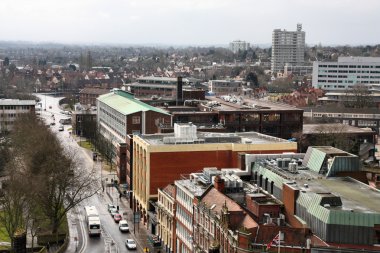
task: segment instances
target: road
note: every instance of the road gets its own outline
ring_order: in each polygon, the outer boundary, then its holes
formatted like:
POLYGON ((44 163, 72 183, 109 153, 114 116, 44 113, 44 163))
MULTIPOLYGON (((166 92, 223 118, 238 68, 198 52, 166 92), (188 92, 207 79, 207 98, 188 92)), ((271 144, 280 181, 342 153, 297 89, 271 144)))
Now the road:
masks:
MULTIPOLYGON (((125 241, 127 238, 136 240, 134 233, 121 233, 118 229, 118 225, 113 220, 106 207, 107 203, 112 203, 111 197, 117 206, 118 203, 116 189, 106 189, 107 193, 100 192, 90 198, 83 201, 76 209, 71 211, 69 216, 74 218, 78 231, 78 241, 77 252, 85 253, 124 252, 128 252, 125 246, 125 241), (102 235, 96 238, 88 236, 86 226, 84 215, 84 206, 91 205, 96 206, 100 216, 102 227, 102 235)), ((100 181, 101 166, 99 162, 93 162, 90 152, 80 147, 70 134, 71 126, 65 125, 63 131, 58 131, 59 125, 59 120, 69 116, 59 113, 63 110, 59 108, 59 97, 54 97, 36 94, 41 99, 42 109, 40 113, 46 124, 49 125, 53 122, 57 123, 49 128, 55 133, 65 149, 75 152, 77 161, 80 165, 78 169, 88 170, 96 169, 100 181), (46 103, 46 111, 44 110, 46 103)), ((127 212, 127 207, 124 205, 120 205, 120 214, 127 212)), ((143 252, 143 247, 137 240, 138 252, 143 252)), ((132 231, 133 229, 130 218, 127 220, 132 231)), ((103 174, 103 179, 107 176, 103 174)), ((128 213, 130 216, 130 209, 128 213)))

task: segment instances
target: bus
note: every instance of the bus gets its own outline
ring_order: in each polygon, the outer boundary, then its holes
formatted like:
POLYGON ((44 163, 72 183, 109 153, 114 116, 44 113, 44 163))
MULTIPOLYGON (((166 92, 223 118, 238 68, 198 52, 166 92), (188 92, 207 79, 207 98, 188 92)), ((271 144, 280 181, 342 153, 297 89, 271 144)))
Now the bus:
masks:
POLYGON ((88 230, 89 236, 100 236, 101 232, 101 225, 100 221, 99 214, 95 206, 85 206, 85 216, 88 230))

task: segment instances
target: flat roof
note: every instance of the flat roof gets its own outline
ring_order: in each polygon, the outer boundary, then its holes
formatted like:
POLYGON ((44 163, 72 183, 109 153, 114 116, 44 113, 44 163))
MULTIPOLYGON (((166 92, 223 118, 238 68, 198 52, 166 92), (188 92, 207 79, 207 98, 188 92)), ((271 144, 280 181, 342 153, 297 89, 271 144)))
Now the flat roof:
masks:
POLYGON ((375 212, 380 213, 380 191, 373 188, 367 185, 349 177, 333 177, 331 178, 325 178, 307 181, 308 180, 300 181, 296 181, 302 191, 307 192, 311 192, 320 194, 325 195, 332 194, 336 196, 341 198, 342 203, 342 207, 331 207, 328 209, 339 210, 349 210, 355 212, 367 213, 371 213, 375 212), (303 185, 308 184, 308 186, 306 189, 303 185))
POLYGON ((317 134, 322 132, 335 133, 374 133, 374 131, 368 128, 361 128, 339 123, 334 123, 330 124, 304 124, 303 127, 303 134, 317 134))
MULTIPOLYGON (((283 139, 262 134, 255 132, 233 133, 226 133, 204 132, 197 132, 197 139, 189 140, 186 142, 179 140, 175 143, 170 143, 178 145, 185 144, 198 144, 221 143, 225 143, 256 144, 281 143, 289 143, 290 141, 283 139)), ((166 134, 156 134, 140 135, 139 137, 145 141, 152 145, 165 145, 164 138, 169 137, 174 138, 174 133, 168 133, 166 134)))
POLYGON ((201 184, 198 180, 182 179, 184 180, 176 180, 175 183, 183 187, 188 191, 190 192, 196 197, 202 196, 203 194, 207 189, 210 185, 205 185, 201 184))
MULTIPOLYGON (((145 76, 147 77, 142 77, 135 79, 138 80, 144 80, 157 81, 161 81, 176 82, 177 80, 177 78, 165 77, 159 77, 149 76, 145 76)), ((182 78, 183 83, 184 82, 186 82, 189 80, 186 78, 182 78)))
POLYGON ((235 111, 239 110, 246 111, 254 111, 258 112, 265 111, 298 111, 302 112, 304 110, 293 106, 286 104, 260 100, 253 99, 243 98, 241 103, 236 103, 228 102, 218 97, 207 97, 208 100, 215 101, 220 103, 220 106, 217 106, 213 107, 213 110, 224 111, 235 111))

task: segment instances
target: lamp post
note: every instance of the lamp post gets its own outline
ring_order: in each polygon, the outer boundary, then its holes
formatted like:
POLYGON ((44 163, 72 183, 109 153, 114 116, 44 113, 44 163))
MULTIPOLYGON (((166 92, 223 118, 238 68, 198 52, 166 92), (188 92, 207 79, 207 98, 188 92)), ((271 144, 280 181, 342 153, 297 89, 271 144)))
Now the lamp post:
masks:
POLYGON ((99 157, 98 162, 99 160, 100 166, 100 177, 103 193, 104 191, 104 185, 102 177, 102 164, 103 160, 102 157, 99 157))

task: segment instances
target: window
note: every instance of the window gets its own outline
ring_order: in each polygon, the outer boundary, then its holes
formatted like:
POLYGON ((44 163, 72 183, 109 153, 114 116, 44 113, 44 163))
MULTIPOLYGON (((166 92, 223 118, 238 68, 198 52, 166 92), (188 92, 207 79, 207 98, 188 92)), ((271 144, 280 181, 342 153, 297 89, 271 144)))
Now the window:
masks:
POLYGON ((140 116, 133 116, 132 119, 132 124, 140 124, 140 116))

